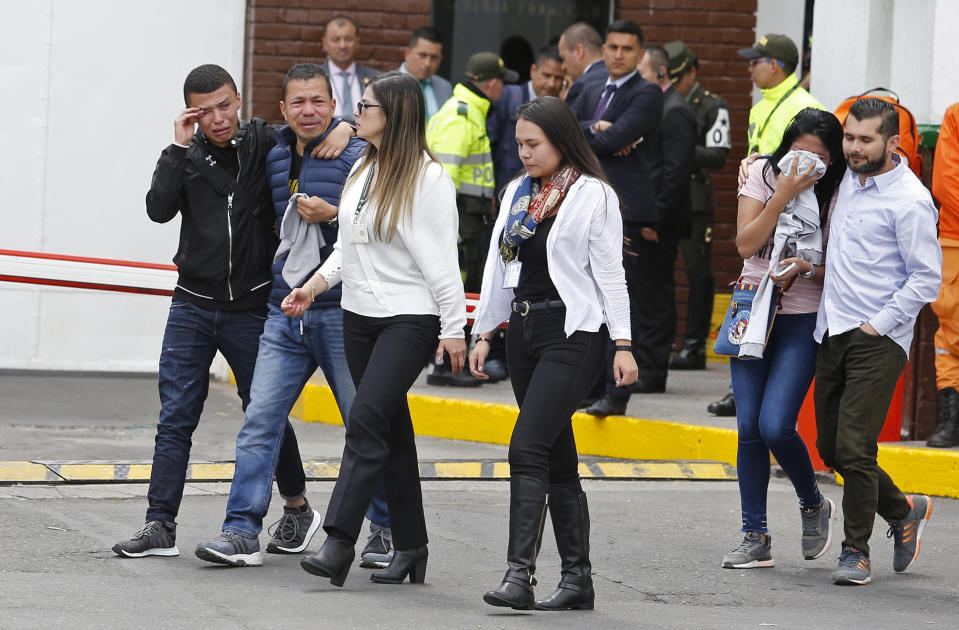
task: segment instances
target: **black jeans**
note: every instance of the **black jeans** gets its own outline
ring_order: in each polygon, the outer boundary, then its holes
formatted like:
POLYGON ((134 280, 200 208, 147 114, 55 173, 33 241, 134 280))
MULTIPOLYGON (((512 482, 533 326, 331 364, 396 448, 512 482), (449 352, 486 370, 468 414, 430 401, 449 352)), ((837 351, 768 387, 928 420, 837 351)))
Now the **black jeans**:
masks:
POLYGON ((544 486, 557 484, 570 485, 579 489, 578 459, 571 421, 571 417, 587 393, 603 363, 606 352, 607 336, 600 332, 575 331, 568 339, 564 331, 565 310, 547 312, 534 312, 525 317, 515 313, 511 316, 507 336, 507 358, 512 386, 520 411, 511 437, 508 456, 511 474, 536 477, 544 486))
POLYGON ((842 543, 869 554, 869 540, 877 513, 888 521, 898 521, 908 514, 909 506, 902 492, 877 464, 877 441, 885 420, 896 383, 904 368, 907 358, 902 348, 888 336, 872 336, 857 328, 832 337, 825 335, 819 350, 816 365, 815 402, 818 452, 825 463, 844 477, 843 508, 845 538, 842 543))
POLYGON ((407 392, 438 345, 439 317, 431 315, 400 315, 384 318, 366 317, 344 310, 344 347, 348 364, 357 390, 350 414, 340 471, 330 500, 324 525, 325 532, 356 542, 364 517, 381 477, 385 480, 393 543, 398 550, 414 549, 428 544, 414 435, 407 399, 407 392))
MULTIPOLYGON (((641 236, 641 225, 626 223, 624 227, 624 236, 631 240, 630 245, 624 248, 623 262, 630 301, 630 318, 633 354, 638 366, 638 378, 666 382, 668 363, 675 335, 676 317, 674 268, 677 252, 677 239, 668 235, 659 235, 659 242, 648 241, 641 236)), ((607 377, 606 394, 615 400, 629 400, 629 388, 617 388, 612 377, 612 358, 614 353, 611 347, 605 366, 607 377)))

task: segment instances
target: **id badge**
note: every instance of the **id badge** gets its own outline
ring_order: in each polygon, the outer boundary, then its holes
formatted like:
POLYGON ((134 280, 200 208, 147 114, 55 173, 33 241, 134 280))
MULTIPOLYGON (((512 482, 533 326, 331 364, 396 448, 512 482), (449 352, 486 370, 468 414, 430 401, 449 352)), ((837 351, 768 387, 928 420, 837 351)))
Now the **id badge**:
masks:
POLYGON ((506 264, 502 287, 505 289, 510 289, 517 288, 519 283, 522 263, 515 259, 506 264))
POLYGON ((348 225, 348 238, 350 243, 369 243, 369 236, 367 226, 361 223, 352 223, 348 225))

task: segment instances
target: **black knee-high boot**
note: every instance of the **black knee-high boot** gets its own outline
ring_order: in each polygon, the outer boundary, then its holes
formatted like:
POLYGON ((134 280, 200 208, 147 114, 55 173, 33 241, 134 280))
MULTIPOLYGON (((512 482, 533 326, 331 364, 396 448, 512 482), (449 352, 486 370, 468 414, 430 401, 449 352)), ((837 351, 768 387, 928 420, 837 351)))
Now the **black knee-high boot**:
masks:
POLYGON ((557 547, 562 563, 561 580, 556 590, 544 600, 535 602, 538 610, 565 610, 574 609, 591 610, 594 606, 594 591, 591 576, 591 564, 589 558, 589 545, 590 523, 586 496, 580 488, 567 485, 552 485, 549 494, 549 510, 556 539, 557 547))
POLYGON ((507 555, 508 569, 500 586, 484 595, 484 601, 490 605, 509 607, 522 610, 533 608, 535 603, 533 587, 536 583, 534 578, 536 557, 539 551, 546 514, 546 486, 534 477, 513 475, 511 481, 509 535, 507 555))

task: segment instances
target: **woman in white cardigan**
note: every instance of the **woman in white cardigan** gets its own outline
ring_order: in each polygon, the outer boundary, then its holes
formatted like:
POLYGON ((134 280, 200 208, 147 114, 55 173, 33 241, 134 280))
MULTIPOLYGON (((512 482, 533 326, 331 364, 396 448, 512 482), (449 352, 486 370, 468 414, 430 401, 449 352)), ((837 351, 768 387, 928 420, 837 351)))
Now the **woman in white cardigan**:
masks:
POLYGON ((344 349, 357 392, 351 410, 340 472, 329 503, 324 524, 328 537, 319 551, 300 562, 309 573, 331 578, 331 583, 341 587, 349 571, 363 518, 380 478, 385 478, 395 552, 387 569, 371 575, 371 581, 382 583, 423 582, 427 561, 427 537, 414 436, 406 394, 432 354, 440 357, 447 352, 454 373, 464 366, 466 355, 464 328, 466 321, 465 295, 457 261, 458 219, 453 182, 425 144, 425 108, 419 83, 407 73, 389 72, 370 82, 356 111, 357 135, 370 143, 366 155, 357 161, 344 187, 338 208, 339 234, 333 253, 303 287, 293 290, 281 306, 289 316, 300 315, 317 295, 341 280, 343 284, 344 349))
POLYGON ((473 330, 480 335, 469 360, 472 374, 485 379, 484 365, 493 331, 508 318, 507 357, 512 385, 520 410, 510 442, 509 457, 511 476, 508 570, 500 586, 483 597, 488 604, 519 609, 593 609, 594 598, 589 557, 589 519, 586 498, 581 487, 571 417, 602 369, 608 343, 604 323, 615 342, 614 377, 620 387, 634 382, 638 371, 630 347, 629 303, 622 264, 622 220, 616 194, 607 183, 571 109, 559 98, 543 97, 519 107, 515 136, 527 174, 508 185, 494 229, 473 330), (533 574, 547 507, 547 494, 558 550, 562 560, 562 577, 557 590, 544 601, 534 601, 533 574))

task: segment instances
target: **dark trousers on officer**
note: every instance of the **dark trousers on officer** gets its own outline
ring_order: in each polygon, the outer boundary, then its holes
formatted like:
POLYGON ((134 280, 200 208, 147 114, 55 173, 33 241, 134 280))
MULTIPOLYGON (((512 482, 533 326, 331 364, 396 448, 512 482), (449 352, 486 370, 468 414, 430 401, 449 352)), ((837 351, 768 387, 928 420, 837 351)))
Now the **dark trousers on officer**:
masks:
POLYGON ((711 218, 706 212, 692 213, 692 222, 691 237, 680 241, 678 247, 683 257, 684 269, 689 281, 689 293, 687 307, 685 339, 690 342, 694 341, 704 346, 710 332, 714 293, 714 281, 711 271, 711 244, 707 239, 707 232, 711 218))
POLYGON ((328 534, 356 541, 366 512, 380 479, 386 480, 387 500, 394 546, 400 550, 415 549, 428 544, 414 435, 406 394, 436 347, 440 328, 438 317, 431 315, 399 315, 385 318, 367 317, 344 310, 344 349, 357 392, 351 409, 340 472, 330 500, 324 526, 328 534))
POLYGON ((851 546, 868 555, 870 538, 876 513, 888 521, 897 521, 906 517, 910 509, 905 497, 889 476, 877 463, 877 444, 898 379, 908 358, 902 348, 888 336, 872 336, 857 328, 835 336, 824 336, 817 358, 815 376, 815 402, 818 452, 825 463, 844 477, 843 508, 845 537, 842 546, 851 546))
POLYGON ((575 331, 568 339, 564 331, 565 310, 554 310, 549 312, 532 312, 524 317, 516 312, 511 316, 507 333, 507 358, 512 386, 520 411, 511 437, 508 457, 511 474, 534 477, 544 487, 557 484, 572 486, 579 492, 578 457, 570 418, 582 401, 593 382, 595 374, 602 369, 608 338, 603 332, 575 331))

